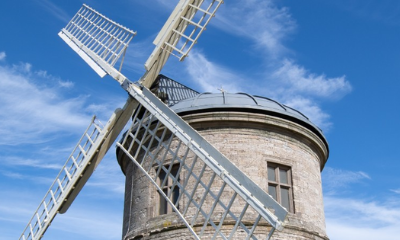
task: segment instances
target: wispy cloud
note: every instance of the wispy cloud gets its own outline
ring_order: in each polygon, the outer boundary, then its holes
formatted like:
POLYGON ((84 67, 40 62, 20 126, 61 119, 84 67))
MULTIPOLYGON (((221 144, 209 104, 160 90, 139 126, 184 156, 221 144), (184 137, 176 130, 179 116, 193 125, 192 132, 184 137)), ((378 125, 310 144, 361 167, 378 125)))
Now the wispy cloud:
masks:
POLYGON ((56 18, 64 22, 64 23, 68 23, 72 17, 63 10, 55 4, 52 2, 48 0, 36 0, 36 2, 42 6, 42 7, 56 18))
POLYGON ((288 95, 286 96, 282 96, 282 102, 286 105, 291 107, 301 112, 310 119, 310 121, 316 125, 320 128, 325 130, 325 131, 329 130, 332 126, 332 124, 329 120, 330 116, 321 109, 316 103, 309 99, 301 96, 292 96, 288 95))
POLYGON ((393 190, 389 190, 397 194, 400 194, 400 189, 391 189, 393 190))
POLYGON ((189 74, 193 82, 195 82, 203 91, 210 92, 217 92, 221 87, 230 92, 239 92, 243 89, 238 85, 245 80, 239 77, 239 75, 228 69, 215 63, 209 61, 203 54, 195 50, 191 52, 191 57, 186 60, 186 70, 189 74))
POLYGON ((92 180, 88 182, 87 187, 93 187, 97 190, 100 188, 102 190, 96 192, 102 193, 98 195, 106 196, 104 193, 105 191, 113 193, 111 196, 117 197, 123 197, 125 190, 125 177, 121 170, 121 169, 116 160, 115 157, 114 149, 112 148, 102 161, 102 163, 98 166, 91 179, 92 180))
POLYGON ((3 50, 1 53, 0 51, 0 61, 4 61, 6 58, 6 54, 3 50))
POLYGON ((372 240, 377 239, 396 240, 400 234, 400 207, 397 200, 397 206, 389 202, 378 202, 344 198, 332 197, 324 197, 327 232, 331 240, 372 240))
POLYGON ((261 61, 243 76, 241 71, 232 69, 223 64, 212 61, 199 51, 194 51, 187 60, 186 69, 190 78, 200 86, 201 90, 214 92, 221 86, 229 91, 244 91, 273 98, 301 111, 306 115, 316 124, 325 131, 329 130, 332 125, 329 114, 322 110, 319 105, 322 100, 337 100, 349 93, 352 89, 351 85, 344 75, 339 77, 329 77, 324 74, 317 74, 296 62, 291 56, 294 52, 285 46, 285 39, 296 30, 296 23, 287 8, 278 7, 273 0, 262 1, 258 0, 251 0, 247 1, 233 1, 226 4, 222 7, 215 21, 218 28, 229 33, 251 41, 254 45, 249 50, 261 58, 261 61))
POLYGON ((33 70, 32 64, 26 63, 20 63, 9 66, 0 64, 0 133, 2 137, 0 140, 0 145, 16 145, 26 143, 38 143, 46 141, 52 138, 51 133, 63 134, 81 133, 89 123, 93 113, 100 113, 101 117, 108 118, 116 107, 124 100, 124 97, 116 97, 109 96, 110 102, 103 98, 101 102, 95 104, 89 102, 89 96, 84 96, 66 97, 63 89, 67 88, 69 89, 73 88, 74 83, 70 81, 66 81, 52 75, 42 70, 33 70))
POLYGON ((324 185, 324 191, 325 191, 329 194, 334 194, 339 189, 343 191, 346 188, 353 184, 363 182, 361 181, 369 180, 371 179, 369 175, 366 173, 362 171, 352 171, 332 168, 330 167, 326 167, 322 173, 322 177, 324 185))
POLYGON ((218 13, 218 18, 216 18, 216 26, 222 30, 232 34, 251 39, 255 43, 255 47, 268 53, 270 58, 277 58, 288 51, 283 42, 289 34, 293 32, 296 28, 296 24, 287 8, 280 8, 276 6, 272 0, 250 0, 246 1, 233 1, 228 4, 225 4, 218 13))
POLYGON ((310 72, 303 67, 293 62, 292 60, 284 59, 280 68, 273 72, 273 78, 277 81, 280 86, 278 88, 281 93, 287 96, 293 96, 293 94, 299 94, 306 95, 311 97, 330 98, 339 98, 346 94, 350 92, 352 88, 350 84, 346 79, 345 76, 330 78, 323 74, 319 75, 310 72))
POLYGON ((380 22, 390 25, 395 25, 400 26, 400 2, 394 0, 390 1, 353 1, 339 0, 330 1, 336 6, 358 17, 380 22))
POLYGON ((178 1, 174 0, 176 1, 166 0, 156 0, 156 1, 159 5, 163 5, 158 7, 158 8, 162 8, 165 11, 171 12, 172 10, 178 2, 178 1), (173 4, 170 3, 173 2, 173 4))
MULTIPOLYGON (((156 35, 149 37, 141 41, 135 41, 136 39, 133 40, 130 44, 128 49, 127 50, 123 67, 123 71, 125 69, 136 74, 140 77, 144 74, 145 70, 145 69, 144 65, 147 59, 150 55, 155 46, 152 42, 156 35)), ((133 81, 139 80, 137 79, 130 79, 133 81)))
MULTIPOLYGON (((116 239, 121 237, 123 197, 117 199, 104 201, 86 196, 85 198, 78 196, 77 200, 73 203, 66 214, 58 214, 52 223, 51 227, 46 231, 46 238, 63 240, 80 238, 85 239, 116 239)), ((0 227, 0 231, 2 234, 2 239, 13 239, 21 234, 24 228, 40 201, 43 193, 38 193, 37 189, 26 189, 22 187, 18 189, 7 189, 1 188, 0 193, 0 227)), ((81 194, 88 192, 85 188, 81 194)))
MULTIPOLYGON (((13 239, 22 232, 24 226, 51 184, 89 122, 93 113, 98 113, 107 120, 110 116, 113 110, 125 100, 125 96, 101 96, 102 100, 92 104, 90 96, 71 96, 74 86, 72 81, 62 79, 43 70, 37 70, 29 63, 9 64, 1 61, 0 68, 0 170, 1 185, 0 198, 0 231, 4 239, 13 239), (29 188, 26 187, 26 181, 30 181, 29 188), (13 232, 17 229, 21 232, 13 232), (14 201, 10 199, 19 199, 14 201)), ((95 181, 95 191, 89 186, 82 192, 89 196, 88 200, 84 199, 75 201, 74 204, 84 201, 86 206, 79 208, 78 213, 68 214, 67 218, 56 219, 52 224, 52 229, 45 234, 51 238, 70 239, 79 234, 86 239, 96 239, 103 235, 108 235, 110 240, 120 236, 121 217, 122 205, 124 180, 123 175, 118 169, 118 165, 114 159, 113 164, 107 164, 103 167, 99 167, 95 181), (101 207, 102 213, 96 213, 100 210, 88 210, 87 206, 91 206, 94 200, 90 196, 95 194, 89 192, 97 192, 101 188, 102 198, 107 198, 108 203, 118 201, 118 207, 109 204, 111 210, 106 213, 106 207, 101 207), (100 228, 107 229, 97 234, 89 233, 87 225, 92 226, 91 232, 95 232, 100 228), (76 224, 67 230, 62 226, 76 224), (110 189, 110 194, 104 194, 106 189, 110 189), (79 212, 85 212, 88 216, 82 216, 79 212), (108 220, 98 222, 98 219, 108 220)), ((101 206, 98 202, 99 196, 96 196, 96 205, 101 206)))
POLYGON ((58 82, 59 86, 63 88, 72 88, 74 87, 74 83, 73 82, 68 80, 66 81, 63 80, 59 77, 54 76, 48 73, 48 72, 44 70, 40 70, 35 72, 36 75, 44 79, 55 82, 58 82))
MULTIPOLYGON (((102 206, 101 204, 94 206, 87 200, 86 203, 73 206, 68 210, 68 214, 57 216, 57 219, 52 224, 51 230, 45 235, 50 238, 65 239, 78 238, 76 237, 81 236, 85 239, 116 239, 121 238, 122 230, 121 228, 122 224, 122 215, 121 213, 122 209, 114 209, 110 204, 102 206)), ((118 204, 122 204, 119 201, 118 204)))
POLYGON ((0 144, 13 145, 24 143, 30 143, 38 141, 44 141, 42 137, 52 132, 59 131, 71 131, 84 128, 87 122, 90 117, 82 111, 84 107, 85 97, 80 97, 69 99, 63 98, 61 92, 55 88, 39 84, 36 80, 44 77, 31 71, 32 66, 28 63, 22 63, 11 68, 7 66, 0 66, 0 117, 1 121, 0 128, 1 139, 0 144))
POLYGON ((372 200, 358 198, 350 191, 349 197, 344 197, 346 191, 352 187, 358 188, 371 178, 368 174, 362 171, 351 171, 326 167, 322 175, 325 195, 324 200, 327 234, 331 240, 371 240, 378 239, 393 240, 397 239, 400 233, 400 199, 387 195, 381 195, 378 200, 374 200, 375 196, 369 192, 367 194, 372 200))
POLYGON ((2 165, 14 166, 27 167, 31 168, 48 169, 60 170, 63 165, 62 164, 64 163, 53 163, 47 160, 46 161, 34 159, 30 159, 25 157, 19 157, 13 156, 7 157, 7 156, 2 158, 3 162, 2 161, 2 165))
POLYGON ((9 178, 14 179, 24 179, 25 175, 24 177, 24 174, 13 172, 2 170, 0 170, 0 174, 9 178))
POLYGON ((340 98, 351 91, 351 86, 344 76, 336 78, 329 78, 324 75, 318 75, 311 73, 303 67, 288 60, 284 60, 281 67, 276 70, 262 73, 253 73, 252 75, 242 76, 240 71, 236 71, 227 67, 211 61, 201 52, 193 50, 190 58, 186 59, 185 67, 190 79, 198 85, 201 91, 217 92, 221 87, 229 92, 246 92, 271 97, 283 103, 300 111, 304 114, 315 124, 327 132, 332 126, 329 114, 323 111, 319 105, 317 99, 322 100, 326 99, 333 100, 340 98), (260 79, 260 75, 265 76, 265 79, 260 79))
POLYGON ((167 14, 171 13, 171 12, 179 1, 180 0, 155 0, 153 4, 148 4, 148 2, 144 1, 139 1, 135 2, 134 6, 137 7, 137 5, 139 5, 149 11, 159 12, 163 14, 167 14))
POLYGON ((346 79, 345 76, 330 78, 323 74, 318 75, 313 73, 301 66, 293 62, 293 60, 284 59, 281 64, 281 67, 271 73, 271 80, 267 91, 272 96, 281 101, 285 104, 294 108, 300 111, 304 114, 309 117, 311 121, 325 131, 329 131, 332 126, 329 114, 323 111, 318 104, 318 100, 334 100, 339 99, 350 92, 352 88, 350 84, 346 79))

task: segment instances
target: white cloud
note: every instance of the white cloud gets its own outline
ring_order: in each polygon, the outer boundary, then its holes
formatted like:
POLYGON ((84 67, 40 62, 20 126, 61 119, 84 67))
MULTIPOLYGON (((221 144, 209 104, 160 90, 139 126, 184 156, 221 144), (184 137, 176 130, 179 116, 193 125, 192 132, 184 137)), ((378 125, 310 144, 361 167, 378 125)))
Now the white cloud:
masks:
POLYGON ((72 88, 74 87, 74 83, 70 81, 60 81, 58 82, 60 86, 60 87, 67 88, 72 88))
POLYGON ((273 72, 261 74, 255 73, 246 77, 242 77, 240 73, 229 68, 218 64, 207 59, 205 55, 200 52, 193 50, 190 58, 186 59, 185 66, 191 80, 199 86, 199 91, 217 92, 221 87, 228 92, 247 92, 273 98, 301 112, 309 118, 309 120, 325 131, 329 131, 332 126, 329 115, 321 109, 314 98, 327 99, 337 99, 342 96, 351 91, 351 86, 344 77, 336 78, 328 78, 324 75, 317 75, 309 73, 307 70, 291 62, 286 60, 282 67, 273 72), (265 79, 260 79, 260 77, 254 75, 266 75, 265 79), (253 79, 258 79, 255 83, 253 79))
POLYGON ((6 58, 6 53, 2 51, 1 53, 0 51, 0 61, 4 61, 6 58))
POLYGON ((399 12, 400 6, 400 2, 396 1, 352 1, 350 2, 346 0, 336 0, 330 2, 344 10, 349 12, 355 16, 367 19, 369 21, 377 21, 386 24, 390 26, 399 26, 400 24, 399 12))
POLYGON ((96 188, 98 192, 99 187, 101 190, 99 195, 104 196, 104 191, 108 191, 112 193, 117 196, 123 196, 125 191, 125 177, 121 170, 121 169, 115 157, 114 148, 111 148, 109 152, 98 166, 96 170, 90 180, 86 186, 88 187, 92 187, 96 188))
POLYGON ((0 173, 5 176, 12 179, 23 179, 26 177, 23 174, 19 173, 13 172, 2 170, 0 170, 0 173))
POLYGON ((42 143, 52 138, 51 134, 71 134, 82 133, 89 123, 93 113, 99 113, 102 118, 109 119, 114 108, 121 105, 113 105, 121 102, 122 98, 114 98, 109 95, 110 102, 103 98, 101 103, 86 106, 89 96, 81 96, 70 98, 64 97, 63 88, 72 88, 74 84, 70 81, 65 81, 44 71, 33 71, 30 63, 21 63, 10 66, 0 66, 0 133, 2 137, 0 140, 0 145, 16 145, 24 143, 42 143))
MULTIPOLYGON (((23 173, 22 172, 21 170, 18 172, 9 171, 5 170, 0 170, 0 175, 4 175, 3 176, 8 178, 12 181, 28 181, 33 182, 37 187, 38 185, 45 186, 46 188, 50 187, 57 175, 53 174, 47 174, 46 172, 46 177, 42 176, 38 176, 40 175, 36 168, 34 171, 31 167, 30 170, 35 172, 31 174, 23 173)), ((39 192, 44 196, 45 192, 45 189, 43 192, 39 192)), ((60 167, 58 170, 62 169, 60 167)), ((30 185, 32 187, 33 185, 34 184, 30 185)), ((39 204, 39 202, 36 203, 39 204)))
POLYGON ((325 190, 328 194, 332 194, 335 193, 339 189, 342 191, 346 188, 355 183, 359 183, 365 180, 371 180, 370 176, 366 173, 361 171, 352 171, 332 168, 330 167, 325 167, 324 171, 322 172, 322 176, 324 187, 324 192, 325 190))
MULTIPOLYGON (((143 40, 138 42, 137 42, 135 38, 130 44, 127 50, 123 66, 122 71, 127 70, 133 72, 133 73, 138 74, 139 77, 143 75, 145 71, 145 69, 144 65, 147 59, 150 55, 155 46, 152 43, 152 42, 156 35, 147 38, 143 40)), ((135 81, 135 78, 130 80, 135 81)))
POLYGON ((171 12, 174 8, 178 2, 178 0, 156 0, 157 3, 162 5, 162 9, 167 12, 171 12), (172 5, 171 3, 172 1, 172 5))
POLYGON ((3 239, 8 240, 14 239, 20 235, 25 227, 36 208, 39 203, 40 199, 36 191, 32 189, 27 191, 24 187, 18 187, 14 185, 19 179, 13 179, 12 182, 15 183, 11 186, 7 186, 2 185, 0 191, 0 231, 3 239), (37 202, 31 201, 35 199, 37 200, 37 202))
POLYGON ((300 111, 311 120, 315 124, 325 131, 328 131, 332 125, 329 114, 323 111, 314 98, 327 99, 337 99, 351 91, 351 85, 344 77, 334 78, 329 78, 324 75, 317 75, 310 73, 304 68, 285 59, 281 68, 272 72, 261 74, 255 73, 242 78, 240 73, 229 68, 218 64, 207 59, 205 55, 200 52, 193 50, 190 57, 186 59, 185 66, 191 80, 200 87, 199 91, 217 92, 221 87, 229 92, 246 92, 271 97, 295 109, 300 111), (266 79, 261 79, 257 75, 264 75, 266 79), (258 79, 255 83, 253 79, 258 79))
MULTIPOLYGON (((66 97, 67 92, 65 88, 69 88, 68 93, 73 89, 73 83, 52 75, 45 71, 36 71, 30 63, 20 63, 9 66, 0 64, 0 136, 0 149, 0 175, 1 181, 0 201, 5 208, 0 207, 0 231, 5 239, 13 239, 21 233, 22 229, 27 222, 56 176, 89 122, 93 112, 101 111, 100 115, 108 120, 112 111, 126 97, 103 96, 99 104, 90 105, 88 96, 66 97), (26 181, 31 183, 27 188, 26 181), (6 209, 15 209, 10 212, 6 209)), ((109 212, 102 207, 103 214, 95 214, 98 210, 89 211, 84 206, 77 212, 85 212, 86 216, 68 212, 68 217, 57 220, 58 216, 46 236, 59 239, 70 239, 76 236, 82 236, 86 239, 108 239, 104 235, 108 235, 110 240, 120 236, 122 220, 121 212, 122 202, 118 202, 118 206, 110 204, 109 212), (75 225, 66 231, 62 226, 71 225, 71 220, 75 225), (94 234, 100 227, 106 230, 94 234), (100 219, 107 220, 96 223, 100 219), (59 221, 66 221, 59 225, 59 221), (51 232, 56 232, 52 237, 51 232)), ((124 179, 115 160, 111 163, 99 168, 95 177, 96 189, 87 186, 82 193, 89 196, 89 200, 77 198, 75 202, 85 201, 85 206, 91 206, 94 200, 90 195, 95 195, 91 192, 98 193, 95 205, 99 206, 98 200, 102 197, 112 202, 121 201, 123 194, 124 179), (106 189, 110 190, 109 194, 104 193, 106 189)))
POLYGON ((309 99, 298 96, 299 97, 287 95, 282 97, 284 99, 283 102, 284 104, 293 108, 299 111, 303 114, 309 118, 309 120, 320 128, 325 130, 326 131, 330 129, 332 125, 332 124, 329 120, 330 116, 326 113, 314 102, 309 99))
POLYGON ((141 5, 142 8, 146 8, 147 11, 152 11, 157 12, 162 14, 162 16, 167 15, 165 14, 170 14, 180 0, 155 0, 153 4, 148 4, 148 2, 146 1, 136 1, 133 5, 136 9, 137 7, 137 5, 141 5))
POLYGON ((26 74, 30 74, 29 75, 31 74, 31 70, 32 66, 30 63, 21 62, 17 64, 13 64, 11 69, 14 73, 15 72, 26 74))
MULTIPOLYGON (((87 193, 87 189, 84 189, 77 198, 65 214, 57 214, 49 229, 46 232, 45 239, 57 239, 61 240, 68 239, 116 239, 121 237, 123 195, 116 199, 102 201, 98 199, 80 195, 87 193)), ((25 226, 33 214, 45 192, 39 192, 36 188, 28 189, 21 187, 17 189, 9 189, 1 188, 0 193, 0 225, 0 231, 2 234, 2 239, 10 240, 21 234, 25 226)))
POLYGON ((274 72, 272 76, 278 81, 282 92, 286 92, 290 95, 297 94, 302 94, 310 96, 329 98, 339 98, 344 95, 350 92, 352 88, 351 87, 350 83, 346 80, 345 76, 333 78, 329 78, 323 74, 319 75, 312 73, 308 71, 303 67, 296 64, 293 61, 285 59, 282 63, 282 66, 274 72))
POLYGON ((56 18, 66 23, 68 23, 69 22, 71 18, 64 10, 60 8, 56 5, 50 1, 46 0, 36 0, 44 9, 50 13, 56 18))
POLYGON ((40 71, 36 71, 35 74, 36 75, 40 77, 49 81, 58 82, 58 85, 63 88, 72 88, 74 87, 74 83, 70 81, 67 80, 67 81, 62 80, 60 77, 57 77, 50 74, 47 71, 43 70, 38 70, 40 71))
POLYGON ((278 57, 282 54, 288 52, 288 49, 284 46, 283 41, 287 36, 289 34, 293 32, 296 27, 296 23, 291 16, 287 8, 278 8, 272 0, 249 0, 245 1, 235 1, 227 3, 222 7, 218 13, 218 17, 216 21, 216 26, 225 31, 232 34, 251 39, 255 43, 257 47, 262 49, 268 52, 270 57, 274 58, 278 57))
POLYGON ((208 60, 206 56, 198 52, 192 52, 187 61, 186 67, 191 79, 197 83, 203 90, 215 92, 221 86, 231 92, 243 91, 273 98, 284 103, 289 106, 299 110, 318 126, 325 131, 329 130, 332 125, 329 114, 324 111, 317 100, 337 100, 352 91, 351 85, 344 75, 339 77, 329 77, 324 74, 316 74, 297 63, 290 56, 293 52, 285 46, 284 40, 296 30, 296 24, 288 9, 276 6, 273 0, 262 1, 258 0, 250 0, 248 1, 233 1, 225 4, 218 12, 218 16, 213 24, 222 30, 246 39, 250 39, 254 44, 250 51, 262 58, 259 65, 252 68, 258 71, 246 72, 246 76, 241 76, 240 72, 233 70, 218 63, 208 60))
POLYGON ((334 197, 325 197, 324 199, 327 230, 328 235, 331 240, 373 240, 378 239, 393 240, 397 240, 400 233, 400 206, 384 202, 376 202, 334 197))
POLYGON ((91 204, 88 200, 83 204, 75 205, 70 208, 66 214, 58 215, 46 235, 49 239, 71 239, 80 237, 83 239, 116 239, 121 238, 122 230, 121 228, 122 224, 122 215, 121 202, 118 202, 119 206, 115 207, 109 204, 106 206, 91 204))
POLYGON ((397 194, 400 194, 400 189, 391 189, 393 190, 389 190, 397 194))
POLYGON ((284 59, 281 64, 281 67, 271 73, 271 81, 268 90, 270 94, 281 101, 285 104, 300 111, 304 114, 315 124, 326 132, 329 131, 333 124, 330 120, 330 115, 322 110, 315 99, 339 99, 350 92, 352 88, 350 84, 346 79, 345 76, 333 78, 330 78, 323 74, 318 75, 310 72, 301 66, 288 59, 284 59))
MULTIPOLYGON (((394 199, 389 195, 381 195, 378 200, 360 199, 353 195, 351 191, 348 191, 350 197, 344 197, 344 195, 351 186, 358 187, 365 181, 372 179, 367 173, 360 171, 352 171, 337 169, 326 167, 322 175, 323 179, 324 191, 327 190, 324 197, 325 214, 328 237, 332 240, 371 240, 378 239, 393 240, 397 239, 400 234, 400 199, 394 199)), ((375 199, 374 195, 368 192, 369 199, 375 199)))
POLYGON ((239 74, 236 74, 229 69, 223 67, 215 63, 209 61, 203 54, 195 50, 191 52, 191 57, 186 59, 186 70, 189 74, 192 80, 198 85, 199 85, 202 91, 211 92, 217 92, 221 87, 225 90, 229 92, 237 92, 241 91, 240 83, 244 83, 244 79, 240 78, 239 74))
POLYGON ((53 163, 47 159, 46 160, 46 161, 35 159, 31 159, 24 157, 18 157, 12 156, 8 157, 6 156, 1 158, 3 159, 2 165, 14 166, 34 168, 47 169, 51 169, 60 170, 63 165, 62 164, 64 163, 53 163))
POLYGON ((6 66, 0 66, 0 117, 1 121, 0 128, 1 139, 0 144, 10 145, 14 145, 22 143, 30 143, 38 141, 44 141, 42 137, 53 132, 63 131, 61 132, 71 131, 84 128, 90 118, 82 111, 85 98, 80 97, 69 99, 64 99, 61 93, 55 89, 40 85, 35 82, 30 63, 23 63, 25 64, 15 65, 11 69, 6 66))

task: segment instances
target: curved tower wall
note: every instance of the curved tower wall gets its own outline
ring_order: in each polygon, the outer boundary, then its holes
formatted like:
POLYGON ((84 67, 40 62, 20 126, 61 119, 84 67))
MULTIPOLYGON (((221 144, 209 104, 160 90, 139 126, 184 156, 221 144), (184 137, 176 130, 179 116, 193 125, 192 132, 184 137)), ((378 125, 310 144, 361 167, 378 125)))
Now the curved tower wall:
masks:
MULTIPOLYGON (((288 215, 283 232, 276 231, 271 239, 328 239, 326 235, 321 182, 321 172, 328 156, 328 149, 325 140, 308 126, 304 126, 286 119, 261 113, 234 111, 213 112, 212 110, 183 115, 183 118, 205 138, 235 164, 263 189, 268 192, 268 164, 275 166, 284 166, 290 168, 291 174, 291 192, 292 200, 291 211, 288 215)), ((190 234, 174 213, 159 215, 159 201, 156 189, 134 165, 130 160, 121 160, 123 169, 126 174, 126 189, 124 215, 123 239, 192 239, 190 234)), ((257 228, 257 231, 263 231, 267 234, 268 227, 265 223, 263 227, 257 228)), ((210 233, 212 238, 213 232, 210 228, 210 233)), ((236 239, 241 239, 239 235, 236 239)), ((181 201, 185 201, 184 197, 181 201)))

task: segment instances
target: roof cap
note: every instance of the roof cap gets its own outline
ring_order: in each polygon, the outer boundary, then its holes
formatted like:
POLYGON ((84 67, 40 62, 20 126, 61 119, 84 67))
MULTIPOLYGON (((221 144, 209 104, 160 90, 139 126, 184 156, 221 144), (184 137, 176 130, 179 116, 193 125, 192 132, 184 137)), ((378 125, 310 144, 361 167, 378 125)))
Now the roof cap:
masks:
POLYGON ((229 93, 225 92, 217 93, 208 93, 203 93, 191 98, 185 99, 171 106, 174 111, 180 115, 185 115, 193 112, 214 111, 227 111, 232 110, 248 112, 262 112, 268 115, 276 116, 301 124, 321 137, 327 146, 327 142, 323 134, 321 129, 314 124, 303 114, 301 112, 294 109, 269 98, 242 93, 229 93))

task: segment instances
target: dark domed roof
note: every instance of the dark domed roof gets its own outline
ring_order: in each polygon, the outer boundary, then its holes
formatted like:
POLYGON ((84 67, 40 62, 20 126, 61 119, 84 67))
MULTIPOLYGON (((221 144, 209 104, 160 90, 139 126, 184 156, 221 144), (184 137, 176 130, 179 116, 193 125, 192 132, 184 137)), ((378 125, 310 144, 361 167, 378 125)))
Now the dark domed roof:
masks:
POLYGON ((170 107, 179 115, 183 115, 194 112, 213 111, 227 111, 236 110, 248 112, 262 112, 266 114, 276 116, 301 124, 321 137, 326 144, 326 141, 321 130, 315 125, 304 115, 300 112, 271 99, 265 97, 255 96, 244 93, 229 93, 224 92, 220 93, 203 93, 196 96, 196 97, 183 100, 170 107))

